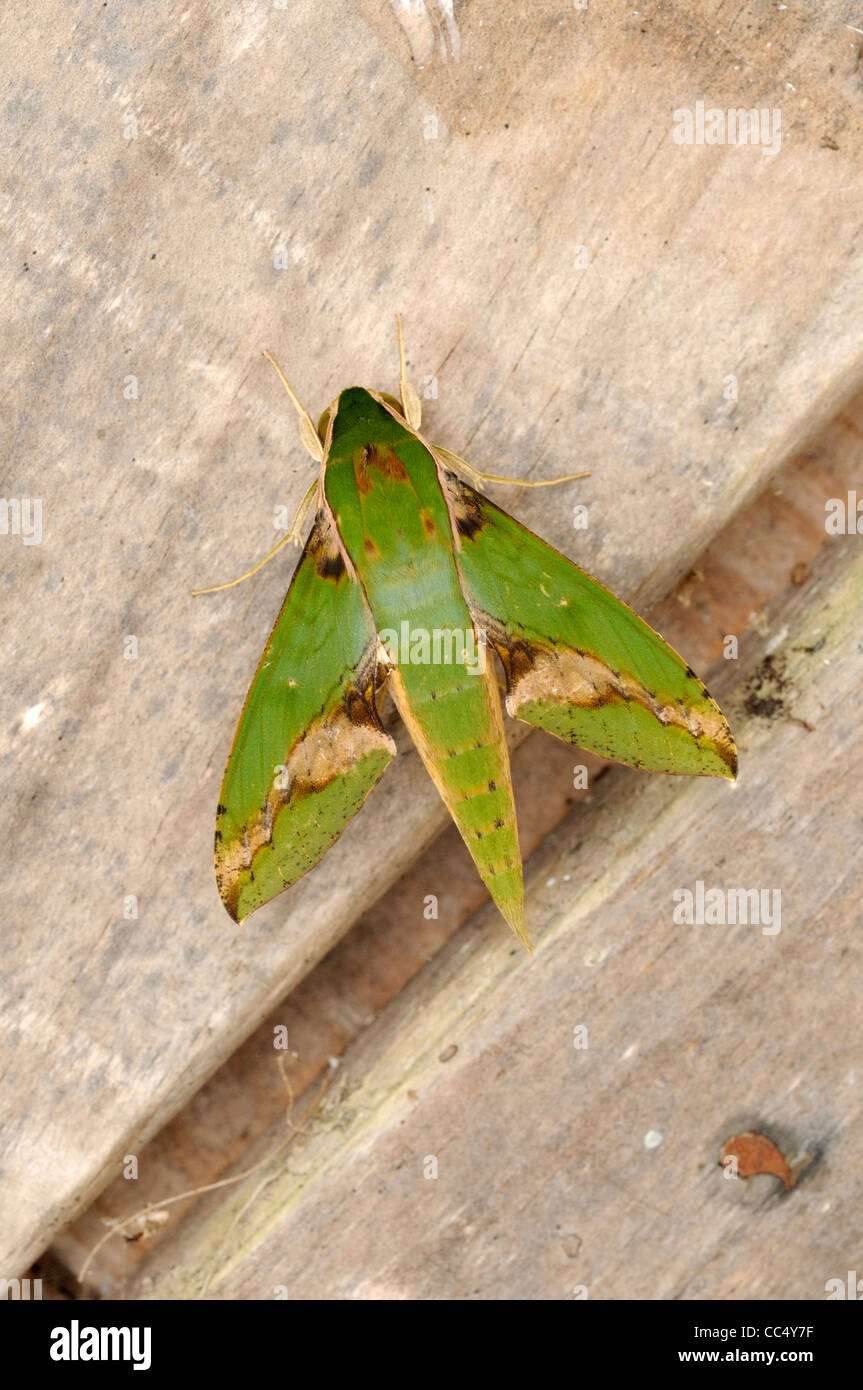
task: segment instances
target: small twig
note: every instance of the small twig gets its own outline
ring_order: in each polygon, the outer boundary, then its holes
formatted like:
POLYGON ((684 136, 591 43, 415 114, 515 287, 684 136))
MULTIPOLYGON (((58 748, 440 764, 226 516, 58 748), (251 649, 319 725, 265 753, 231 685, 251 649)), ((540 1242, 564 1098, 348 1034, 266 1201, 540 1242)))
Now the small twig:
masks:
MULTIPOLYGON (((301 1125, 294 1124, 292 1117, 294 1101, 293 1089, 285 1071, 284 1058, 278 1057, 277 1064, 288 1094, 288 1102, 284 1119, 292 1132, 273 1149, 241 1173, 190 1189, 156 1204, 150 1203, 126 1218, 113 1222, 111 1226, 99 1239, 90 1251, 78 1276, 79 1283, 83 1284, 92 1262, 97 1254, 112 1236, 123 1235, 125 1230, 136 1222, 144 1222, 156 1215, 163 1209, 185 1200, 240 1182, 273 1160, 298 1134, 309 1135, 309 1131, 301 1125)), ((328 1070, 306 1115, 306 1121, 313 1115, 332 1076, 332 1072, 328 1070)), ((266 1184, 262 1184, 239 1214, 238 1219, 266 1184)))

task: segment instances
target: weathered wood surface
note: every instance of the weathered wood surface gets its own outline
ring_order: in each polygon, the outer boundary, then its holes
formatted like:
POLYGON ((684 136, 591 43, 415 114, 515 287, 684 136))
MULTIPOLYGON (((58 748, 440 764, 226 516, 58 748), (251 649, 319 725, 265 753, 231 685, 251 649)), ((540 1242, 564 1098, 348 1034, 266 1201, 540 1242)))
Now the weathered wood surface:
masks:
POLYGON ((354 378, 381 385, 393 380, 392 310, 405 312, 414 374, 438 379, 428 430, 442 442, 514 474, 592 465, 594 477, 568 496, 525 495, 521 513, 629 597, 646 601, 664 592, 717 528, 860 379, 859 185, 860 109, 855 41, 839 4, 780 19, 751 3, 717 36, 714 7, 619 20, 603 7, 571 12, 555 2, 455 5, 459 39, 420 70, 392 7, 301 2, 282 10, 249 3, 214 12, 170 7, 5 7, 0 23, 8 77, 3 123, 6 175, 0 209, 10 250, 4 273, 4 496, 44 499, 43 543, 3 535, 7 603, 3 628, 4 825, 3 1102, 0 1270, 21 1268, 177 1109, 437 831, 443 816, 414 756, 405 756, 320 870, 238 932, 220 910, 209 867, 212 810, 232 725, 288 573, 276 564, 248 589, 193 603, 190 587, 237 572, 263 549, 274 505, 296 503, 308 478, 286 399, 256 353, 272 345, 313 409, 354 378), (705 97, 721 105, 781 106, 788 138, 781 151, 674 145, 671 112, 705 97), (590 529, 571 532, 571 501, 590 503, 590 529), (723 399, 727 375, 739 377, 739 402, 723 399), (127 895, 138 898, 138 920, 123 919, 127 895), (137 638, 138 659, 124 660, 124 637, 137 638))
MULTIPOLYGON (((277 1064, 286 1061, 298 1119, 312 1106, 329 1067, 486 899, 486 892, 454 827, 444 831, 313 971, 271 1013, 178 1114, 141 1152, 136 1183, 117 1178, 81 1216, 52 1242, 52 1254, 66 1271, 64 1285, 87 1264, 86 1289, 113 1297, 120 1278, 163 1241, 171 1241, 197 1197, 177 1198, 249 1165, 248 1149, 285 1112, 286 1092, 277 1064), (116 1226, 117 1234, 104 1243, 106 1223, 121 1223, 148 1204, 168 1217, 137 1241, 122 1238, 140 1228, 116 1226), (278 1028, 287 1030, 291 1056, 273 1050, 278 1028), (438 896, 439 917, 427 918, 423 909, 429 892, 438 896)), ((863 395, 859 395, 803 453, 777 475, 766 491, 725 526, 671 596, 652 609, 651 620, 699 671, 706 672, 722 658, 725 634, 762 630, 764 606, 798 584, 826 541, 825 498, 845 496, 860 484, 860 441, 863 436, 863 395)), ((516 749, 513 764, 522 851, 528 857, 583 793, 573 789, 574 761, 595 761, 538 732, 516 749)), ((40 1261, 40 1274, 51 1279, 51 1268, 40 1261)))
POLYGON ((857 1266, 862 1230, 859 1066, 863 953, 859 935, 857 851, 863 814, 863 746, 855 732, 862 671, 863 550, 856 536, 831 545, 790 604, 772 615, 766 636, 749 644, 729 706, 740 738, 742 775, 737 787, 608 771, 588 807, 576 809, 531 862, 529 892, 538 946, 533 961, 516 952, 484 909, 481 929, 461 932, 378 1019, 351 1051, 310 1133, 190 1223, 131 1280, 129 1297, 254 1298, 390 1298, 824 1298, 826 1282, 857 1266), (771 920, 734 925, 674 923, 675 892, 707 888, 768 890, 771 920), (775 1177, 727 1180, 718 1160, 724 1140, 747 1130, 767 1131, 792 1165, 808 1161, 798 1185, 785 1194, 775 1177), (768 715, 747 713, 765 696, 778 701, 768 715))

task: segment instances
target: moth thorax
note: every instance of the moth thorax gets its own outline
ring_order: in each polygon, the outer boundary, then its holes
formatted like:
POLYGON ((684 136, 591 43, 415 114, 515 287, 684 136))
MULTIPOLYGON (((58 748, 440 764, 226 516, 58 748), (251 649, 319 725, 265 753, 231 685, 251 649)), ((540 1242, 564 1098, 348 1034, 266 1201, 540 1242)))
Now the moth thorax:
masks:
MULTIPOLYGON (((317 427, 319 436, 323 440, 325 439, 331 413, 331 408, 327 407, 320 416, 317 427)), ((382 392, 378 393, 382 400, 392 407, 401 415, 402 413, 402 407, 399 401, 388 393, 382 392)))

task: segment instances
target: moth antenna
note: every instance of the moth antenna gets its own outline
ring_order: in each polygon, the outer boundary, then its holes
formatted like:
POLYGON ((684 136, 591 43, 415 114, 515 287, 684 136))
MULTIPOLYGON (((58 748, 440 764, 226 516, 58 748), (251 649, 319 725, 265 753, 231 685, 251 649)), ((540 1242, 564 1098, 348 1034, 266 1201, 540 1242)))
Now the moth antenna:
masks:
POLYGON ((552 486, 590 476, 590 471, 584 471, 551 479, 527 480, 482 472, 451 451, 440 446, 433 446, 433 452, 440 455, 468 477, 481 490, 484 483, 493 482, 519 487, 528 488, 552 486))
POLYGON ((417 391, 408 381, 402 329, 401 314, 396 313, 399 353, 399 383, 400 397, 404 416, 407 423, 412 430, 419 430, 421 424, 422 412, 421 400, 417 391))
POLYGON ((311 500, 318 488, 319 479, 315 478, 304 494, 290 528, 261 560, 245 573, 235 579, 218 585, 192 591, 192 597, 221 591, 237 585, 255 574, 286 545, 290 543, 300 545, 302 540, 302 527, 309 509, 311 500))
POLYGON ((323 444, 315 426, 309 414, 302 405, 277 361, 268 350, 263 350, 263 354, 276 370, 297 412, 299 419, 299 431, 302 444, 311 457, 318 463, 322 463, 324 456, 323 444))

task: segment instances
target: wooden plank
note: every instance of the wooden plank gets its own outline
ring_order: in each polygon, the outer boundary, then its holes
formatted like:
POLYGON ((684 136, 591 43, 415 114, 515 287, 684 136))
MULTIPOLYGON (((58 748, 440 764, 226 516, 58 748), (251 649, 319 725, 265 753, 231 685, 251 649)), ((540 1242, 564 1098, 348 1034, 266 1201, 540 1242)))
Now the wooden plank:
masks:
POLYGON ((241 569, 262 549, 274 505, 296 503, 308 476, 277 381, 256 362, 263 343, 278 349, 312 408, 359 374, 372 385, 393 380, 392 310, 405 311, 414 373, 439 382, 427 415, 433 436, 505 471, 555 473, 589 462, 595 475, 573 494, 523 498, 522 515, 632 599, 661 595, 719 526, 851 389, 862 365, 855 316, 863 278, 855 201, 861 113, 843 99, 855 57, 837 4, 783 20, 768 51, 759 7, 745 4, 720 38, 698 13, 620 22, 597 7, 562 14, 559 3, 475 5, 457 17, 461 43, 418 73, 391 7, 296 4, 283 11, 248 3, 221 13, 97 9, 76 21, 72 62, 63 8, 53 0, 39 11, 7 6, 0 22, 14 77, 2 121, 9 173, 0 209, 13 251, 4 274, 8 494, 44 500, 42 544, 4 535, 12 607, 4 629, 4 839, 15 870, 4 886, 7 931, 1 1004, 7 1019, 0 1268, 21 1268, 138 1150, 435 834, 443 817, 414 757, 406 756, 321 870, 238 932, 220 910, 209 865, 212 810, 231 727, 287 575, 275 565, 250 589, 192 603, 190 587, 241 569), (680 147, 671 140, 672 112, 712 91, 718 104, 781 106, 795 138, 773 158, 756 148, 680 147), (572 532, 572 501, 590 503, 589 530, 572 532), (729 373, 741 384, 737 404, 722 397, 729 373), (125 637, 138 639, 138 659, 124 660, 125 637))
POLYGON ((863 1233, 859 1085, 863 959, 857 928, 857 849, 863 805, 863 747, 854 732, 863 658, 859 637, 863 556, 857 536, 832 544, 792 602, 770 615, 768 636, 749 644, 730 705, 741 742, 741 778, 734 789, 610 770, 600 781, 589 808, 577 808, 531 863, 530 887, 539 944, 533 961, 512 950, 487 908, 477 929, 461 932, 352 1049, 311 1133, 207 1210, 130 1280, 128 1298, 209 1296, 223 1298, 324 1298, 824 1298, 826 1281, 854 1267, 863 1233), (786 1196, 774 1177, 726 1180, 718 1159, 724 1139, 749 1129, 769 1132, 792 1163, 807 1158, 806 1174, 786 1196), (740 887, 769 893, 770 920, 739 925, 675 923, 675 895, 700 883, 725 894, 740 887), (752 699, 768 682, 778 703, 767 715, 752 699))
MULTIPOLYGON (((178 1115, 140 1152, 138 1181, 115 1180, 74 1224, 55 1238, 51 1250, 65 1269, 79 1274, 94 1247, 100 1247, 87 1266, 87 1287, 103 1297, 113 1296, 118 1280, 163 1241, 171 1239, 196 1198, 178 1202, 177 1195, 219 1180, 249 1164, 248 1150, 284 1114, 286 1095, 273 1045, 277 1029, 286 1029, 292 1055, 287 1070, 299 1117, 311 1106, 328 1068, 486 899, 485 891, 454 827, 439 836, 389 891, 362 916, 348 935, 275 1009, 178 1115), (120 1223, 149 1204, 169 1217, 135 1242, 118 1236, 104 1243, 106 1223, 120 1223), (430 891, 438 897, 439 917, 427 918, 423 906, 430 891)), ((674 594, 651 610, 651 622, 703 673, 722 659, 725 634, 761 630, 765 605, 801 582, 826 539, 824 498, 845 496, 859 485, 863 395, 859 395, 826 431, 774 479, 767 491, 724 527, 674 594)), ((516 750, 513 766, 522 850, 526 859, 584 794, 573 789, 573 766, 581 754, 546 736, 535 733, 516 750)), ((601 764, 584 754, 592 768, 601 764)))

